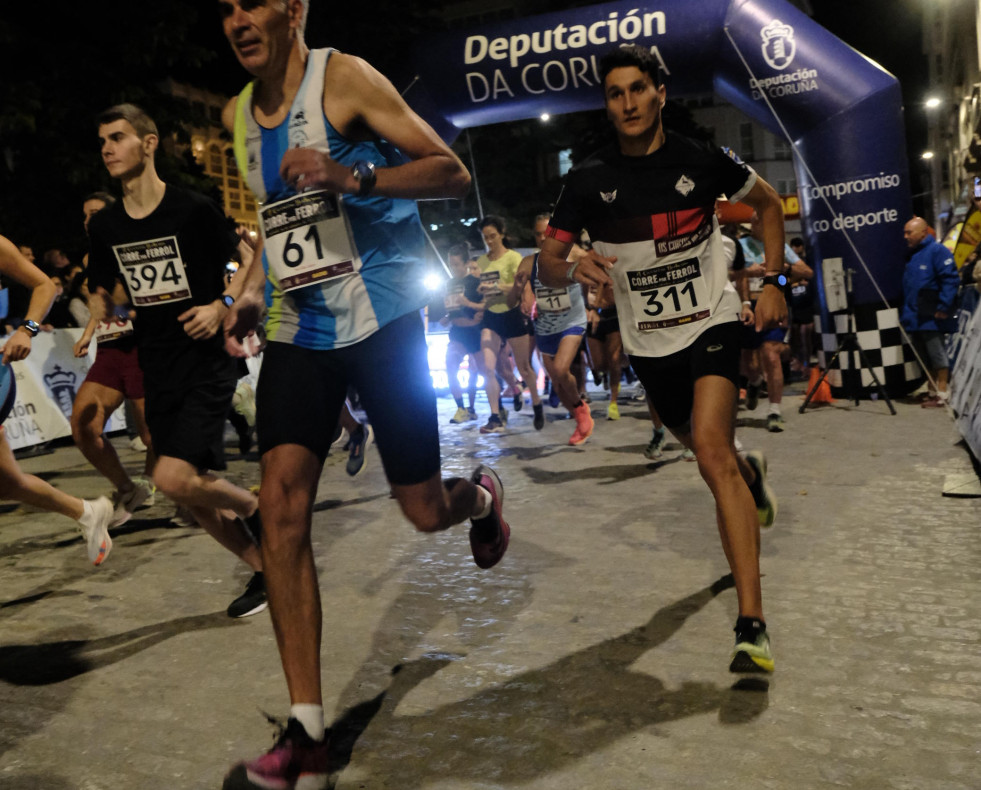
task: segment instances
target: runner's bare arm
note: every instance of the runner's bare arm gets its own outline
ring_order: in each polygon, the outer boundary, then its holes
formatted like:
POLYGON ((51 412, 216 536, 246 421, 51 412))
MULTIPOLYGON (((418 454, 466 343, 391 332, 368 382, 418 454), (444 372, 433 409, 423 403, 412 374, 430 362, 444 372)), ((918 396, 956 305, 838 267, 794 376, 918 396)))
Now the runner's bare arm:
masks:
MULTIPOLYGON (((53 303, 56 293, 56 289, 53 282, 23 256, 15 245, 4 237, 0 235, 0 272, 21 284, 32 289, 29 305, 24 318, 41 323, 53 303)), ((15 331, 1 349, 3 363, 21 360, 27 357, 31 350, 32 337, 28 331, 15 331)))
POLYGON ((239 289, 236 300, 223 321, 226 349, 231 356, 246 357, 249 353, 241 342, 257 328, 264 309, 264 292, 266 277, 262 262, 263 240, 260 235, 254 248, 251 265, 237 272, 226 292, 234 295, 234 289, 239 289))
MULTIPOLYGON (((766 274, 783 274, 785 264, 784 253, 785 242, 783 208, 778 193, 763 178, 758 178, 751 191, 741 200, 754 209, 762 222, 766 274)), ((787 317, 787 304, 782 290, 773 286, 764 286, 756 307, 756 326, 758 330, 776 326, 785 321, 787 317)))
POLYGON ((514 281, 510 290, 506 295, 506 301, 508 308, 513 308, 523 300, 526 287, 530 289, 529 282, 534 259, 533 256, 525 256, 515 273, 514 281))
POLYGON ((590 286, 610 287, 612 283, 608 271, 616 261, 616 257, 603 257, 594 250, 585 251, 576 262, 569 264, 568 257, 574 245, 570 242, 561 242, 554 238, 545 238, 539 256, 539 278, 543 284, 552 287, 567 287, 571 281, 590 286), (567 276, 572 268, 572 280, 567 276))
MULTIPOLYGON (((378 168, 372 193, 390 197, 419 199, 461 198, 469 191, 470 176, 464 165, 429 125, 408 106, 388 80, 362 59, 336 52, 328 62, 325 79, 324 110, 329 122, 344 136, 356 140, 382 138, 396 146, 410 161, 395 167, 378 168)), ((303 175, 302 183, 344 193, 354 193, 360 188, 349 167, 333 161, 323 153, 309 149, 300 148, 287 151, 280 170, 284 179, 295 183, 298 176, 303 175)))

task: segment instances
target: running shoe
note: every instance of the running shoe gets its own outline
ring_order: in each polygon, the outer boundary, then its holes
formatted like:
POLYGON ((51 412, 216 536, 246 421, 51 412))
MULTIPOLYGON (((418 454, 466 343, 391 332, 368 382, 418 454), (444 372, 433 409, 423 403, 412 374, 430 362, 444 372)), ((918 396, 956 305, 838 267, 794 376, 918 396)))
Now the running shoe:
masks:
POLYGON ((192 528, 197 526, 197 522, 190 509, 182 505, 178 505, 174 515, 170 519, 171 523, 179 527, 192 528))
POLYGON ((112 541, 108 531, 114 511, 112 502, 106 497, 100 497, 95 500, 86 500, 83 504, 83 515, 77 524, 86 541, 88 557, 95 567, 101 565, 110 554, 112 547, 112 541))
POLYGON ((131 491, 124 493, 117 490, 112 495, 113 512, 109 527, 114 528, 120 526, 130 519, 133 513, 140 507, 152 505, 154 496, 155 488, 146 478, 133 478, 134 487, 131 491))
POLYGON ((503 425, 506 427, 508 423, 508 419, 509 413, 506 407, 500 406, 498 415, 503 425))
POLYGON ((607 420, 619 420, 620 416, 618 404, 614 401, 609 404, 607 411, 607 420))
POLYGON ((769 636, 765 630, 761 630, 755 633, 749 632, 743 634, 737 633, 735 646, 732 653, 729 671, 735 673, 770 673, 774 671, 775 665, 771 650, 769 636))
POLYGON ((479 431, 481 434, 504 433, 505 431, 505 427, 499 415, 491 414, 486 424, 480 427, 479 431))
POLYGON ((513 395, 513 405, 514 411, 518 412, 522 409, 523 403, 523 391, 517 388, 513 395))
POLYGON ((560 404, 560 400, 558 394, 553 388, 548 397, 548 405, 553 408, 557 408, 560 404))
POLYGON ((693 462, 697 461, 696 455, 694 451, 689 448, 685 448, 681 456, 681 460, 688 462, 693 462))
POLYGON ((533 425, 536 430, 542 430, 544 426, 545 422, 543 410, 543 404, 533 405, 533 425))
POLYGON ((572 411, 573 416, 577 423, 577 427, 569 440, 569 444, 573 446, 582 445, 591 434, 594 428, 594 422, 587 404, 583 403, 572 411))
POLYGON ((475 409, 472 407, 467 407, 467 421, 476 421, 478 418, 475 409))
POLYGON ((491 512, 487 517, 480 519, 472 519, 469 534, 470 543, 475 563, 479 568, 488 569, 497 564, 505 554, 509 543, 510 527, 502 517, 503 495, 503 484, 495 471, 488 466, 480 465, 474 472, 471 478, 472 482, 489 492, 492 498, 491 512))
POLYGON ((462 407, 459 407, 453 416, 449 421, 452 424, 461 424, 468 421, 470 418, 468 410, 462 407))
POLYGON ((365 464, 365 454, 368 447, 373 439, 373 430, 370 424, 366 424, 360 426, 356 433, 352 435, 350 446, 349 458, 346 465, 346 471, 349 476, 354 477, 358 475, 363 471, 365 464))
POLYGON ((581 395, 581 399, 583 402, 588 404, 592 402, 591 397, 588 392, 583 391, 580 395, 581 395))
POLYGON ((660 458, 663 454, 663 449, 666 442, 666 430, 662 427, 653 429, 653 436, 650 442, 644 451, 644 456, 649 459, 655 459, 660 458))
POLYGON ((328 765, 329 739, 325 737, 322 741, 314 741, 296 718, 290 718, 285 727, 280 723, 276 742, 272 749, 256 759, 239 763, 233 767, 224 780, 222 790, 325 790, 328 786, 328 765))
POLYGON ((753 411, 758 407, 760 392, 760 384, 753 385, 749 383, 746 388, 746 400, 745 404, 747 411, 753 411))
POLYGON ((631 395, 631 400, 641 402, 646 401, 646 390, 642 383, 638 383, 632 396, 631 395))
POLYGON ((147 448, 141 437, 138 434, 129 440, 129 448, 134 451, 139 452, 145 452, 147 448))
POLYGON ((772 412, 767 415, 767 430, 770 432, 780 432, 784 431, 785 425, 782 415, 772 412))
POLYGON ((226 612, 229 617, 240 618, 260 613, 268 607, 263 572, 255 572, 247 584, 244 592, 229 605, 226 612))
POLYGON ((774 523, 778 507, 777 497, 767 482, 767 463, 762 451, 750 451, 745 454, 745 458, 756 474, 757 480, 750 488, 757 508, 760 527, 765 528, 771 527, 774 523))

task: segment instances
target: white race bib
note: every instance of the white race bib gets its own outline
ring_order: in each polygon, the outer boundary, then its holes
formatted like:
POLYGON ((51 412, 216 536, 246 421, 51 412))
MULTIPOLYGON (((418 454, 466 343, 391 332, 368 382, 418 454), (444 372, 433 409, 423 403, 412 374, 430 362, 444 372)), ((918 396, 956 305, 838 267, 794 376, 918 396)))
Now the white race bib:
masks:
POLYGON ((336 278, 345 277, 355 272, 358 258, 335 194, 322 189, 298 194, 260 208, 260 218, 269 268, 283 292, 295 290, 336 278))
POLYGON ((176 235, 152 240, 113 246, 121 272, 127 284, 132 304, 138 307, 150 306, 192 298, 183 260, 180 253, 176 235))
POLYGON ((638 331, 647 331, 690 323, 708 318, 711 314, 707 284, 702 276, 700 262, 696 257, 643 270, 626 272, 630 305, 638 331))
POLYGON ((119 338, 133 334, 134 329, 132 321, 128 318, 124 318, 115 316, 110 319, 98 322, 93 335, 97 344, 119 339, 119 338))
POLYGON ((557 314, 568 313, 572 307, 570 295, 567 288, 557 289, 553 289, 541 287, 534 290, 539 311, 557 314))

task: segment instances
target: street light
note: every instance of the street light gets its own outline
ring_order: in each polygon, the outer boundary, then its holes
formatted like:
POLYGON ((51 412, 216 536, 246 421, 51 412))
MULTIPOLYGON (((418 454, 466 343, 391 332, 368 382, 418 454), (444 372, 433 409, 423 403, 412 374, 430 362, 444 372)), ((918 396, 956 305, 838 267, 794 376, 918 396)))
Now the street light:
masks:
POLYGON ((934 152, 932 151, 925 151, 921 154, 921 158, 925 160, 929 160, 934 158, 934 152))
POLYGON ((937 97, 929 97, 924 104, 927 109, 935 109, 941 105, 941 99, 937 97))

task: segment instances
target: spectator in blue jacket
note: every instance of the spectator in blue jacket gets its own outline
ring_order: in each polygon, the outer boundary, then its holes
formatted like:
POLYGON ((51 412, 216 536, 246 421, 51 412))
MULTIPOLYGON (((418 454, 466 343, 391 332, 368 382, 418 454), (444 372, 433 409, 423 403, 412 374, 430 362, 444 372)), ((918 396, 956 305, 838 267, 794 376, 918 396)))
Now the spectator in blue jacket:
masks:
POLYGON ((904 226, 904 236, 911 253, 903 277, 904 299, 901 315, 901 323, 908 333, 920 357, 930 369, 929 398, 922 403, 923 407, 942 407, 947 403, 948 362, 942 334, 954 330, 954 305, 959 285, 959 277, 951 252, 930 235, 928 225, 922 218, 914 217, 904 226))

